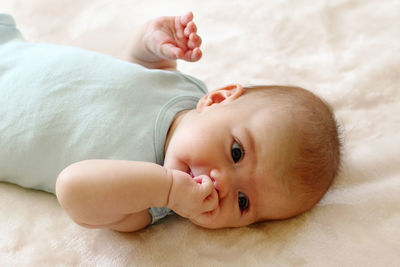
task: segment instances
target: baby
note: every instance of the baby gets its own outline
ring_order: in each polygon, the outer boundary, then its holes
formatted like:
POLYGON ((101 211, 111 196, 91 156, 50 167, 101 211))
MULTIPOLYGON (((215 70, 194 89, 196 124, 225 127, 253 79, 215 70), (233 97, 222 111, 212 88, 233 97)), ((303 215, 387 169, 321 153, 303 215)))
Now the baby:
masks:
MULTIPOLYGON (((163 110, 175 105, 180 107, 163 112, 156 112, 156 129, 167 113, 171 117, 163 134, 156 133, 155 160, 147 156, 133 158, 111 157, 104 159, 96 159, 98 154, 70 159, 72 164, 61 171, 56 181, 56 195, 61 205, 75 222, 85 227, 96 228, 106 227, 120 231, 133 231, 141 229, 163 217, 174 212, 200 226, 213 229, 228 227, 239 227, 261 221, 290 218, 306 211, 315 205, 328 189, 337 172, 340 159, 340 147, 337 128, 331 109, 319 98, 307 90, 290 86, 252 86, 230 85, 207 93, 203 84, 195 78, 176 72, 176 60, 196 61, 201 58, 201 40, 196 31, 193 14, 191 12, 179 17, 161 17, 148 22, 138 36, 132 54, 132 61, 152 70, 134 69, 139 72, 134 78, 149 84, 142 91, 162 83, 159 92, 135 92, 138 108, 131 115, 132 121, 139 117, 152 126, 139 136, 134 148, 145 155, 154 151, 141 147, 141 142, 145 143, 147 135, 153 134, 153 123, 145 109, 143 97, 155 103, 165 94, 182 87, 176 96, 168 97, 168 103, 160 103, 158 109, 163 110), (181 91, 190 91, 183 96, 181 91)), ((125 121, 120 130, 127 128, 132 134, 140 124, 130 126, 125 121)), ((118 123, 104 117, 105 122, 118 123)), ((112 98, 111 94, 105 97, 105 101, 112 98)), ((108 142, 112 143, 113 138, 110 134, 108 142)), ((105 125, 102 130, 113 127, 105 125)), ((93 102, 103 100, 89 99, 93 102)))

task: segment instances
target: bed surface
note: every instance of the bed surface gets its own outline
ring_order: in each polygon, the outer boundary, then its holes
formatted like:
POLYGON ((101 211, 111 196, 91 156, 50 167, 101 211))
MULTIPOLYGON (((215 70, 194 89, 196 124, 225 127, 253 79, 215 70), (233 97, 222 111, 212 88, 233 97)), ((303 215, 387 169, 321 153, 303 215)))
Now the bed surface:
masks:
POLYGON ((210 1, 181 0, 171 1, 106 0, 90 1, 66 0, 1 0, 0 12, 8 12, 14 16, 20 30, 29 41, 73 45, 109 54, 126 60, 129 43, 135 30, 148 19, 162 15, 178 15, 192 9, 203 41, 203 59, 196 63, 179 63, 179 70, 204 80, 210 90, 229 83, 254 84, 290 84, 307 88, 326 99, 332 105, 341 126, 343 146, 343 161, 340 173, 329 192, 313 210, 291 220, 262 223, 238 229, 208 230, 197 227, 177 216, 170 216, 161 223, 135 233, 124 234, 105 229, 91 230, 75 225, 58 205, 55 196, 42 192, 24 189, 10 184, 0 183, 0 266, 7 266, 209 266, 400 266, 400 32, 400 2, 395 0, 287 1, 210 1))

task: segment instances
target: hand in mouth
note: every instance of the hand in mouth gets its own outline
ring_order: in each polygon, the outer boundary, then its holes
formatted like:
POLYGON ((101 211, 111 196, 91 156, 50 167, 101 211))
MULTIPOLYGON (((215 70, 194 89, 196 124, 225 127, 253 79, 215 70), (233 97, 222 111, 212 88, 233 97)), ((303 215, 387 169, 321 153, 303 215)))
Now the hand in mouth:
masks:
MULTIPOLYGON (((191 178, 196 180, 196 182, 201 183, 201 179, 202 178, 198 177, 202 175, 197 175, 193 174, 192 170, 188 167, 188 171, 187 172, 191 177, 191 178)), ((208 177, 211 179, 214 184, 215 187, 215 179, 210 176, 208 177)))
POLYGON ((189 167, 188 173, 193 179, 195 177, 190 168, 189 167))

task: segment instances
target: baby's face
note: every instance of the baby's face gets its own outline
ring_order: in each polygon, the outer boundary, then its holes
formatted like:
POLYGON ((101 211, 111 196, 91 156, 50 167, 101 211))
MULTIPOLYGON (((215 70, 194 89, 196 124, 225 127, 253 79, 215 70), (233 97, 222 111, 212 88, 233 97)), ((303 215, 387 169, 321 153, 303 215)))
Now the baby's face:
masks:
POLYGON ((217 209, 209 213, 206 220, 200 222, 193 218, 192 222, 207 228, 239 227, 263 220, 288 218, 298 213, 298 208, 291 196, 287 182, 282 178, 288 161, 292 160, 295 139, 291 130, 290 116, 278 113, 268 108, 259 108, 253 103, 247 103, 238 99, 234 102, 200 106, 197 110, 188 112, 175 131, 167 148, 164 166, 191 173, 195 176, 206 174, 214 181, 214 185, 218 193, 219 203, 217 209))

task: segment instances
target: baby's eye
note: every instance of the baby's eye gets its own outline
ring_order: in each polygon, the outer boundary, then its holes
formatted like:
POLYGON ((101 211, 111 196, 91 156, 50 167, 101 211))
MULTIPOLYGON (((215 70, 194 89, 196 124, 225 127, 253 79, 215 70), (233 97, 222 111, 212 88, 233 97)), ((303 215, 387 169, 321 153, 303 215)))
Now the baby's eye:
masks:
POLYGON ((234 141, 232 145, 231 152, 232 158, 235 163, 236 163, 241 160, 244 155, 244 152, 241 146, 238 142, 234 141))
POLYGON ((249 206, 249 201, 247 197, 247 196, 240 192, 239 191, 238 197, 238 201, 239 207, 241 211, 247 210, 249 206))

